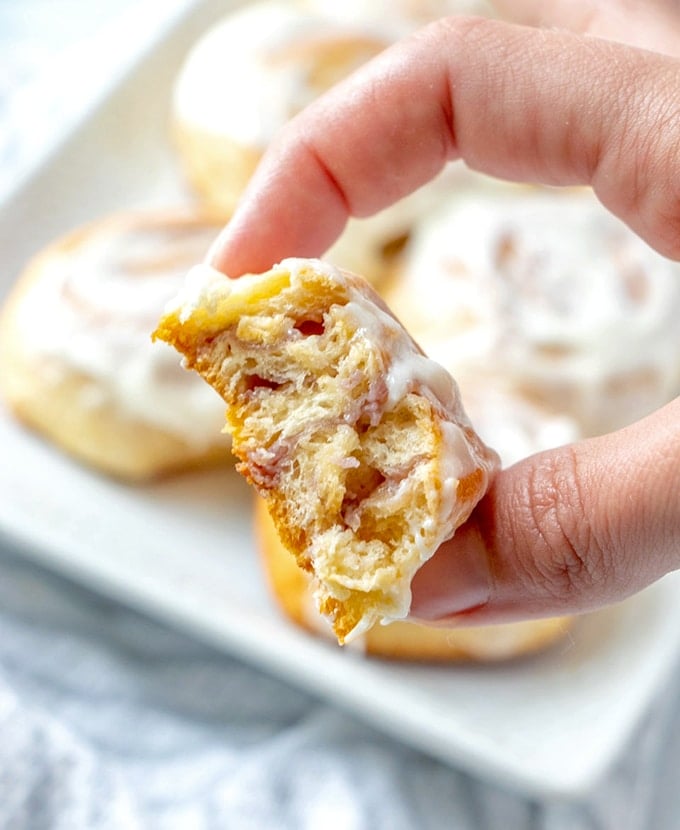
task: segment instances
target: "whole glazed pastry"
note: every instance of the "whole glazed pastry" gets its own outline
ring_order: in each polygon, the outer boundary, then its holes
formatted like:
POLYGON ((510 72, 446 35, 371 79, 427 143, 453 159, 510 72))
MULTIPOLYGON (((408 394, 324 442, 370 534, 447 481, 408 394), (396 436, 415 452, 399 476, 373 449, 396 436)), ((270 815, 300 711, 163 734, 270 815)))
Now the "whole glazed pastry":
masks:
POLYGON ((202 382, 182 369, 175 351, 164 344, 150 342, 150 333, 167 300, 178 291, 189 265, 202 257, 217 232, 217 226, 203 217, 186 211, 120 213, 79 229, 50 245, 28 264, 7 301, 0 320, 0 392, 16 415, 69 453, 107 473, 129 479, 144 479, 191 466, 226 461, 229 440, 220 434, 224 407, 218 396, 202 382))
POLYGON ((375 27, 342 26, 323 16, 303 10, 284 0, 264 0, 230 13, 205 33, 189 53, 177 77, 173 98, 173 129, 187 176, 205 202, 223 219, 230 216, 260 157, 278 131, 299 111, 342 78, 386 47, 390 41, 375 27))
POLYGON ((232 280, 202 265, 196 268, 160 323, 155 335, 175 345, 193 367, 220 393, 227 404, 227 425, 240 470, 266 501, 281 538, 302 569, 315 575, 318 608, 330 620, 340 643, 357 636, 379 621, 406 617, 410 606, 410 581, 417 570, 462 523, 485 492, 499 460, 477 436, 463 410, 454 380, 439 366, 425 356, 364 280, 318 260, 288 259, 266 273, 232 280))
POLYGON ((680 267, 659 255, 603 207, 588 190, 557 192, 537 188, 508 186, 470 194, 424 217, 414 231, 386 296, 394 310, 428 354, 446 366, 466 386, 467 377, 477 386, 504 384, 526 398, 574 418, 583 434, 598 434, 624 426, 670 400, 680 384, 680 267))
MULTIPOLYGON (((224 221, 229 219, 262 155, 279 130, 304 107, 392 43, 404 30, 391 13, 362 20, 349 15, 340 20, 328 10, 314 11, 284 0, 262 0, 228 14, 197 41, 182 65, 175 82, 172 105, 172 131, 185 176, 205 208, 224 221)), ((396 243, 408 234, 416 216, 447 194, 450 188, 474 185, 484 180, 455 161, 432 183, 375 216, 364 219, 351 219, 338 241, 324 254, 325 259, 380 284, 391 261, 390 255, 396 243)))

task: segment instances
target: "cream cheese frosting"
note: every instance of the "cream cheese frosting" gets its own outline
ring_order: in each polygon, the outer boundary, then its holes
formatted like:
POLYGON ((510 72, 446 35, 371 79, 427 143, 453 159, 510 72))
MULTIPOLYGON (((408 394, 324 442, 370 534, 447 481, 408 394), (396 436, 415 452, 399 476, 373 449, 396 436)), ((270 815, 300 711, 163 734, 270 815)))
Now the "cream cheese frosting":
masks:
POLYGON ((342 26, 327 18, 276 0, 251 4, 228 15, 197 42, 189 54, 179 74, 174 91, 173 106, 175 115, 179 120, 216 135, 224 135, 243 145, 264 150, 278 130, 295 114, 316 98, 339 75, 347 74, 390 42, 375 26, 359 28, 349 24, 342 26), (336 63, 340 72, 330 67, 336 63), (330 83, 324 83, 328 74, 330 83))
POLYGON ((81 238, 79 244, 59 250, 44 260, 40 278, 29 287, 17 309, 17 326, 31 332, 23 348, 39 359, 47 380, 56 383, 66 373, 78 372, 90 380, 80 404, 93 407, 114 405, 123 414, 178 435, 191 445, 206 446, 214 442, 223 424, 224 405, 211 388, 182 368, 176 352, 165 343, 152 343, 149 336, 166 302, 181 286, 188 266, 205 253, 217 230, 212 224, 132 219, 113 219, 99 225, 81 238))

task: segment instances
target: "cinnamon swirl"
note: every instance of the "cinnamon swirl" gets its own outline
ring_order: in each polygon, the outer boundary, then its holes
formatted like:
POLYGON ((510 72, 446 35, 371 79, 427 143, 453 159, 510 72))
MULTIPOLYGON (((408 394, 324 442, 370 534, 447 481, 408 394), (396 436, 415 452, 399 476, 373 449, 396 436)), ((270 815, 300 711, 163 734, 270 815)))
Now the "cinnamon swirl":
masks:
POLYGON ((608 211, 587 190, 554 191, 525 187, 499 187, 473 193, 423 217, 412 234, 386 299, 427 353, 460 379, 471 378, 477 386, 504 384, 521 396, 572 418, 587 436, 620 428, 671 400, 680 383, 680 267, 658 254, 608 211))
POLYGON ((228 463, 228 439, 220 434, 224 407, 218 396, 195 377, 182 370, 176 352, 164 344, 150 342, 150 333, 166 301, 178 291, 188 266, 203 257, 219 227, 203 217, 183 212, 118 214, 74 231, 48 247, 28 264, 5 305, 0 323, 0 382, 5 399, 17 416, 74 456, 110 474, 131 479, 143 479, 185 467, 221 461, 228 463))

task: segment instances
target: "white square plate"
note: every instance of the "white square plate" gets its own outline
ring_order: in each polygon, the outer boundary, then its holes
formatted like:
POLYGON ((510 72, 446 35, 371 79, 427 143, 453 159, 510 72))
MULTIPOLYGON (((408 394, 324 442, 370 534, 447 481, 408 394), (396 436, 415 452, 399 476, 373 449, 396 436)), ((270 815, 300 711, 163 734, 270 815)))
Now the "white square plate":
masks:
MULTIPOLYGON (((333 701, 388 732, 447 761, 532 794, 578 795, 595 783, 622 748, 669 673, 680 650, 680 610, 678 578, 668 578, 625 604, 582 619, 564 644, 543 657, 498 666, 416 666, 372 660, 305 635, 281 619, 267 595, 251 536, 249 491, 229 470, 190 475, 149 486, 129 488, 82 468, 22 428, 0 406, 0 530, 26 554, 333 701)), ((142 53, 133 68, 106 94, 3 209, 0 215, 0 245, 3 255, 0 295, 4 294, 26 258, 54 236, 112 210, 149 205, 166 206, 184 199, 167 133, 169 91, 186 48, 226 5, 209 1, 196 6, 142 53)))

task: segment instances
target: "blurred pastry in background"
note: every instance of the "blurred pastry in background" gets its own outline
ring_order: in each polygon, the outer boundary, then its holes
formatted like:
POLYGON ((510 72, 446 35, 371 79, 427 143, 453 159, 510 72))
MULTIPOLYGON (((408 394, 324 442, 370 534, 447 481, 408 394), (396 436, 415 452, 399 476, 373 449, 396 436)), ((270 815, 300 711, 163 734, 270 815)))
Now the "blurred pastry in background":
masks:
MULTIPOLYGON (((424 625, 409 621, 396 621, 386 625, 374 626, 352 642, 352 646, 372 656, 406 661, 431 662, 477 661, 484 662, 507 660, 541 652, 563 640, 571 629, 571 618, 561 617, 479 627, 463 627, 449 628, 424 625)), ((294 558, 282 543, 264 500, 258 498, 255 507, 255 534, 264 574, 273 599, 287 618, 313 635, 334 639, 329 622, 318 611, 314 598, 314 586, 312 577, 297 566, 294 558)))
POLYGON ((164 343, 151 343, 150 334, 166 302, 177 292, 190 265, 202 259, 219 227, 205 217, 184 211, 121 213, 75 230, 40 252, 25 268, 8 299, 0 319, 0 392, 17 417, 78 459, 109 474, 131 480, 146 479, 188 467, 230 462, 229 441, 222 433, 224 404, 202 380, 182 368, 176 352, 164 343))
POLYGON ((500 378, 485 378, 481 380, 462 376, 457 379, 464 407, 482 440, 494 448, 501 458, 502 466, 507 467, 533 454, 577 441, 583 436, 576 420, 568 415, 552 410, 548 407, 521 394, 518 389, 510 387, 500 378))
POLYGON ((474 379, 475 384, 501 383, 526 399, 573 418, 584 435, 598 434, 624 426, 668 402, 677 391, 680 372, 680 267, 654 251, 597 201, 589 190, 574 189, 566 191, 501 185, 463 197, 422 217, 412 233, 385 297, 422 348, 456 377, 474 379))
MULTIPOLYGON (((313 11, 283 0, 262 0, 228 14, 197 41, 179 70, 174 87, 171 122, 174 141, 185 176, 203 207, 222 220, 227 221, 266 148, 280 129, 304 107, 392 43, 397 35, 392 14, 354 20, 350 14, 341 21, 326 10, 313 11)), ((391 261, 392 252, 408 234, 415 219, 454 188, 478 184, 486 179, 468 170, 462 162, 453 162, 430 184, 373 217, 350 220, 339 240, 323 255, 326 260, 380 284, 391 261)))
POLYGON ((353 24, 341 25, 325 17, 303 10, 284 0, 263 0, 231 12, 201 37, 189 53, 177 77, 173 100, 173 131, 186 175, 204 202, 223 219, 230 216, 259 159, 276 133, 297 113, 321 94, 386 47, 391 42, 374 27, 361 28, 353 24))
POLYGON ((304 7, 309 8, 339 21, 372 22, 388 22, 399 36, 406 34, 439 18, 451 15, 468 15, 490 17, 495 16, 492 3, 485 0, 345 0, 341 3, 334 0, 297 0, 304 7))

